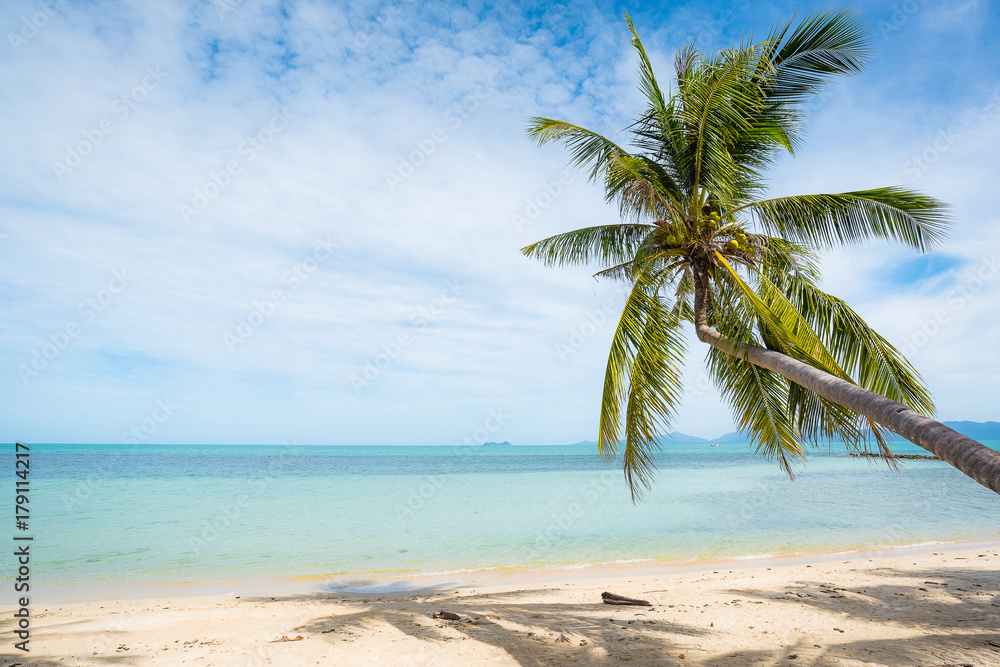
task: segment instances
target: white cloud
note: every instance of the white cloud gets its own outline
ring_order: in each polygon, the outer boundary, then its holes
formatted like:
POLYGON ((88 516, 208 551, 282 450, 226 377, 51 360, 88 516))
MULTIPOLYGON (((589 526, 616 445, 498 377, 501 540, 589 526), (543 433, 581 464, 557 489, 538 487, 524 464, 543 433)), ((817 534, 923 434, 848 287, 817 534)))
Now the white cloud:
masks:
MULTIPOLYGON (((286 12, 247 0, 222 16, 211 3, 64 7, 25 45, 1 59, 4 153, 1 163, 0 284, 6 308, 0 350, 3 438, 42 441, 118 441, 121 432, 148 414, 158 398, 170 397, 182 407, 153 436, 160 442, 279 442, 292 436, 311 443, 450 443, 481 422, 487 409, 502 406, 513 415, 495 437, 521 443, 563 443, 593 437, 611 324, 602 325, 565 361, 556 350, 608 298, 621 303, 620 288, 594 283, 585 269, 553 271, 527 261, 517 250, 533 240, 572 228, 615 220, 599 191, 580 174, 521 231, 512 222, 565 169, 566 153, 558 147, 535 148, 523 135, 528 115, 549 114, 614 134, 629 123, 639 104, 623 21, 592 7, 554 9, 550 16, 530 19, 517 9, 475 10, 407 2, 341 6, 303 1, 286 12), (25 387, 17 371, 49 337, 80 317, 77 305, 99 293, 115 270, 125 267, 136 279, 25 387), (232 353, 223 338, 275 288, 287 299, 232 353), (350 380, 402 332, 413 340, 359 396, 350 380), (60 182, 52 167, 107 117, 114 129, 60 182), (283 277, 327 236, 341 247, 293 291, 283 277), (178 212, 235 160, 240 170, 189 224, 178 212), (450 279, 468 287, 427 326, 415 326, 410 317, 434 302, 450 279), (167 73, 123 118, 111 106, 147 78, 150 67, 167 73), (285 108, 292 119, 252 156, 240 148, 285 108), (429 141, 435 146, 392 191, 385 178, 429 141)), ((775 190, 836 189, 900 179, 901 165, 936 133, 888 132, 895 110, 876 115, 859 100, 877 84, 860 78, 819 117, 802 157, 776 172, 775 190)), ((941 400, 943 417, 990 418, 991 403, 967 388, 996 373, 996 359, 982 352, 958 374, 948 362, 987 342, 992 317, 986 288, 916 359, 941 400)), ((995 124, 983 123, 921 176, 920 186, 962 206, 952 252, 975 260, 975 243, 995 241, 981 212, 996 146, 995 124)), ((872 294, 865 284, 905 254, 898 250, 860 250, 853 260, 830 258, 830 285, 898 339, 934 302, 901 294, 872 294)), ((675 427, 707 438, 732 428, 728 413, 712 390, 687 401, 675 427)), ((636 19, 665 80, 674 44, 636 19)), ((5 5, 5 26, 14 25, 36 5, 28 2, 5 5)), ((693 342, 689 375, 696 378, 704 352, 693 342)))

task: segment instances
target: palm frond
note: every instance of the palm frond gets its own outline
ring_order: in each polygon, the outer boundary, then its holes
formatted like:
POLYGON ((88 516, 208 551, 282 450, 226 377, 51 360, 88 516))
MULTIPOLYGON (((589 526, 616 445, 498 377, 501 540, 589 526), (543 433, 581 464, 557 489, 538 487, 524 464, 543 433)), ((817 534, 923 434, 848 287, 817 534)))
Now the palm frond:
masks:
POLYGON ((948 224, 945 205, 932 197, 901 187, 886 187, 838 194, 802 195, 769 199, 744 205, 732 210, 730 215, 745 210, 769 233, 797 242, 822 247, 832 247, 856 243, 873 238, 902 242, 923 252, 941 243, 944 239, 948 224))
POLYGON ((790 382, 788 393, 788 409, 793 422, 803 439, 817 445, 821 443, 839 440, 856 445, 864 439, 864 433, 860 427, 861 417, 846 408, 823 398, 794 382, 790 382))
POLYGON ((655 164, 663 182, 672 181, 677 187, 682 199, 692 186, 694 153, 688 141, 689 133, 681 118, 678 110, 680 105, 675 95, 666 101, 666 110, 662 111, 650 105, 629 128, 634 137, 633 142, 638 151, 651 163, 655 164))
POLYGON ((766 86, 768 97, 797 102, 813 95, 834 77, 859 73, 870 55, 871 40, 860 19, 849 11, 827 12, 807 16, 792 30, 790 21, 783 26, 775 26, 767 38, 770 60, 775 69, 774 75, 769 78, 766 86))
POLYGON ((637 224, 616 224, 579 229, 547 238, 524 247, 521 252, 528 257, 539 260, 548 266, 560 266, 596 262, 604 265, 625 263, 634 259, 637 251, 657 228, 653 225, 637 224))
POLYGON ((710 377, 734 411, 735 420, 739 430, 747 432, 759 452, 767 458, 776 460, 789 477, 794 477, 792 463, 805 458, 800 435, 788 410, 788 383, 783 377, 754 365, 738 357, 709 347, 707 363, 710 377))
POLYGON ((759 251, 756 260, 757 265, 773 283, 787 278, 814 283, 820 279, 819 257, 815 252, 804 246, 781 238, 764 235, 748 234, 754 245, 759 251))
POLYGON ((599 134, 581 127, 562 121, 539 117, 529 118, 528 136, 541 145, 556 141, 560 141, 569 149, 572 163, 581 168, 589 169, 589 180, 596 180, 604 173, 612 157, 618 155, 629 155, 627 151, 599 134))
POLYGON ((760 272, 754 272, 757 283, 756 290, 744 281, 723 256, 717 253, 717 260, 724 271, 717 272, 717 279, 729 286, 735 297, 744 301, 748 312, 753 314, 753 319, 763 324, 763 335, 768 336, 768 346, 816 367, 847 381, 852 381, 805 319, 779 290, 760 272))
POLYGON ((521 252, 550 266, 591 263, 605 267, 594 276, 622 281, 632 286, 612 341, 602 393, 599 450, 607 460, 621 455, 634 500, 647 488, 655 467, 656 439, 669 422, 680 396, 680 362, 685 348, 680 324, 695 322, 694 295, 706 295, 708 322, 727 343, 708 352, 711 376, 762 453, 777 460, 789 475, 805 444, 837 439, 858 447, 873 440, 890 463, 892 455, 879 425, 781 376, 747 362, 740 351, 751 345, 768 348, 929 415, 934 410, 931 398, 918 373, 901 354, 842 301, 820 290, 819 251, 871 239, 900 242, 924 252, 942 241, 949 221, 942 202, 903 187, 762 199, 763 172, 780 154, 798 147, 807 100, 835 78, 859 72, 868 56, 869 38, 856 15, 846 11, 814 14, 774 27, 764 43, 745 43, 704 56, 691 45, 676 55, 674 87, 664 93, 630 16, 626 18, 638 59, 638 82, 646 103, 629 129, 632 139, 627 149, 586 128, 547 118, 532 118, 527 133, 538 143, 562 142, 570 152, 571 161, 604 187, 606 200, 617 205, 623 224, 589 227, 541 240, 521 252))
POLYGON ((740 171, 729 149, 741 137, 755 132, 753 117, 764 103, 762 91, 752 79, 760 60, 756 48, 728 51, 702 68, 692 69, 678 90, 680 105, 675 108, 689 136, 689 149, 693 154, 693 194, 697 195, 699 188, 705 188, 724 200, 732 198, 732 173, 740 171))
POLYGON ((681 371, 686 345, 680 322, 658 293, 666 276, 662 271, 649 270, 641 273, 631 291, 615 331, 607 364, 601 407, 598 447, 602 457, 609 461, 617 457, 624 416, 624 434, 623 469, 634 500, 638 499, 649 486, 655 467, 655 455, 659 447, 656 438, 667 427, 681 396, 681 371))
POLYGON ((738 194, 731 202, 746 202, 755 197, 759 184, 754 173, 771 164, 779 148, 793 154, 801 141, 801 129, 805 103, 836 77, 860 72, 868 55, 869 37, 858 17, 846 12, 811 14, 792 28, 792 21, 774 27, 765 42, 759 44, 759 64, 751 82, 760 86, 763 103, 753 115, 749 124, 751 131, 744 133, 730 150, 735 163, 749 171, 747 176, 735 174, 743 183, 733 188, 738 194))
POLYGON ((692 44, 685 47, 676 53, 674 64, 675 75, 678 85, 682 85, 685 80, 701 58, 701 54, 692 44))
POLYGON ((666 113, 666 99, 657 81, 647 54, 630 17, 626 11, 626 23, 633 36, 631 43, 638 53, 640 66, 639 75, 640 88, 648 100, 651 107, 658 113, 666 113))
POLYGON ((605 189, 607 202, 618 200, 621 218, 638 220, 642 218, 653 219, 676 216, 681 208, 682 192, 670 175, 661 167, 647 158, 616 154, 609 159, 605 176, 605 189))
MULTIPOLYGON (((720 256, 720 264, 726 270, 716 275, 720 285, 725 285, 728 298, 742 303, 741 316, 743 322, 757 320, 761 344, 770 349, 775 349, 823 370, 845 381, 854 382, 805 318, 778 288, 759 272, 755 274, 757 285, 753 290, 720 256)), ((884 455, 888 457, 892 456, 870 421, 841 406, 829 401, 794 383, 786 382, 787 394, 787 414, 799 439, 817 444, 824 441, 840 440, 857 447, 871 434, 875 436, 884 455), (863 430, 861 424, 868 424, 869 430, 863 430)), ((752 344, 756 341, 751 334, 744 334, 746 341, 752 344)), ((721 329, 731 329, 732 323, 723 325, 721 329)))
POLYGON ((786 275, 778 281, 779 288, 784 291, 795 308, 808 321, 843 368, 864 388, 902 404, 921 414, 932 416, 935 410, 933 400, 919 373, 905 358, 902 353, 876 331, 844 301, 821 290, 810 282, 786 275))
POLYGON ((667 276, 688 264, 688 260, 680 250, 660 251, 645 248, 640 250, 636 257, 633 261, 625 262, 594 273, 595 278, 601 278, 633 284, 639 273, 654 264, 660 272, 667 276))
MULTIPOLYGON (((748 294, 749 288, 745 283, 739 288, 769 332, 784 343, 793 342, 793 346, 781 350, 787 354, 927 415, 933 414, 933 402, 918 373, 900 353, 841 300, 819 290, 805 274, 785 273, 775 284, 763 273, 759 273, 757 288, 759 301, 748 294), (770 319, 762 309, 769 311, 775 317, 770 319)), ((874 423, 791 383, 789 393, 789 406, 797 427, 805 438, 814 442, 837 439, 854 446, 867 442, 869 436, 875 439, 883 456, 889 461, 892 455, 874 423)))

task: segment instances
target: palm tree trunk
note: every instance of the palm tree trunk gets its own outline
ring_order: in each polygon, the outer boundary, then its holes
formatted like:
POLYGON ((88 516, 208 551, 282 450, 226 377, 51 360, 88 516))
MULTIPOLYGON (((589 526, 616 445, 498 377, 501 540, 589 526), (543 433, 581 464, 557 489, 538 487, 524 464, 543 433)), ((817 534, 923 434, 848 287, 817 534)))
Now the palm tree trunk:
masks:
POLYGON ((1000 453, 979 443, 934 420, 920 414, 901 404, 778 352, 752 345, 738 346, 709 325, 707 317, 708 297, 708 277, 704 270, 696 270, 695 313, 696 334, 700 340, 725 353, 736 355, 751 363, 774 372, 822 397, 867 417, 937 456, 989 489, 1000 494, 1000 453))

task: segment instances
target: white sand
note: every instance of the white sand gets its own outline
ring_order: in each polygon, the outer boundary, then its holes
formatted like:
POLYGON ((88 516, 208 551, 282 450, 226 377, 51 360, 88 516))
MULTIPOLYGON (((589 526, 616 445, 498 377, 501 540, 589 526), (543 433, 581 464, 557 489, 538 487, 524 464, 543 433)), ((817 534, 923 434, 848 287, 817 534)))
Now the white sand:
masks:
POLYGON ((940 546, 917 549, 826 557, 714 563, 692 569, 669 566, 529 573, 503 581, 482 577, 466 586, 389 595, 317 593, 236 599, 232 596, 188 597, 35 606, 29 655, 12 649, 12 606, 0 607, 4 643, 0 648, 1 665, 434 665, 614 665, 743 665, 755 663, 790 665, 1000 665, 1000 547, 940 546), (601 604, 602 590, 650 600, 654 607, 618 607, 601 604), (430 618, 439 609, 459 613, 466 621, 441 621, 430 618))

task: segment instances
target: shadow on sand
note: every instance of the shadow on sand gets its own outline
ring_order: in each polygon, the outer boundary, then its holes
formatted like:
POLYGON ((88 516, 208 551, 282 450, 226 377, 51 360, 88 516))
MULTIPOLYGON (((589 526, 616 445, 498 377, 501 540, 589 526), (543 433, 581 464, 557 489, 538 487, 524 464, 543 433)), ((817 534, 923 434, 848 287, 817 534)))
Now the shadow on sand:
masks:
MULTIPOLYGON (((719 629, 667 620, 676 613, 663 607, 613 607, 594 602, 552 603, 553 588, 489 594, 441 588, 391 594, 323 593, 247 599, 243 602, 265 606, 282 602, 305 603, 320 610, 311 620, 295 628, 295 633, 326 643, 331 648, 359 640, 361 633, 386 632, 419 640, 406 643, 406 654, 371 654, 372 664, 426 666, 456 661, 455 642, 492 650, 494 655, 504 654, 523 667, 559 665, 604 665, 628 662, 639 665, 693 665, 732 666, 759 663, 790 665, 920 665, 926 667, 1000 665, 1000 571, 939 568, 918 571, 877 568, 868 571, 878 576, 875 585, 838 589, 836 574, 826 575, 825 580, 797 580, 780 595, 743 586, 725 590, 725 595, 751 602, 740 612, 752 622, 764 623, 768 616, 789 618, 788 611, 821 611, 848 622, 881 624, 893 638, 855 640, 845 633, 820 641, 787 631, 753 643, 760 648, 741 650, 725 643, 733 638, 719 629), (460 621, 433 620, 432 613, 444 610, 461 615, 460 621)), ((0 666, 53 667, 65 662, 15 653, 10 642, 0 651, 0 666)), ((88 664, 103 665, 131 664, 128 656, 94 656, 88 664)), ((11 619, 1 619, 0 632, 10 640, 15 626, 11 619)))
MULTIPOLYGON (((375 597, 358 594, 316 594, 292 598, 341 608, 298 628, 298 632, 326 637, 330 643, 351 641, 364 629, 383 624, 422 642, 425 650, 411 656, 410 665, 437 664, 443 644, 470 639, 497 647, 523 666, 611 664, 636 660, 638 664, 675 665, 744 665, 756 662, 795 665, 857 664, 942 666, 1000 665, 1000 571, 938 568, 920 571, 874 568, 880 583, 848 590, 836 587, 835 575, 824 581, 797 580, 781 597, 748 588, 729 588, 726 595, 800 609, 804 606, 863 623, 878 623, 919 636, 855 641, 842 634, 842 639, 818 646, 812 641, 792 640, 759 650, 726 651, 714 630, 666 621, 664 608, 612 607, 600 604, 556 604, 546 601, 553 589, 538 589, 499 594, 456 594, 454 589, 375 597), (462 615, 463 621, 432 620, 431 615, 441 609, 462 615), (698 647, 703 644, 714 655, 710 659, 698 647), (365 609, 354 610, 358 602, 364 602, 365 609)), ((760 607, 761 620, 771 612, 760 607)))

